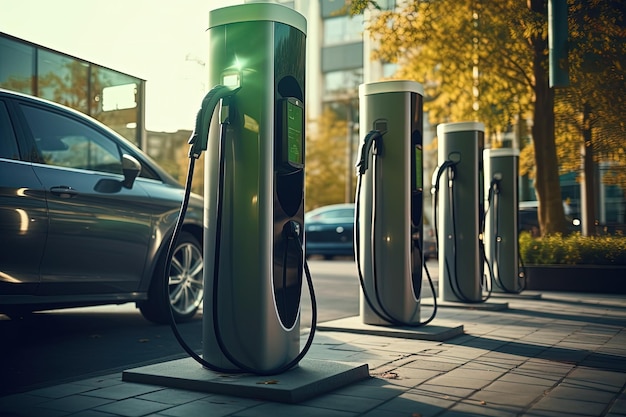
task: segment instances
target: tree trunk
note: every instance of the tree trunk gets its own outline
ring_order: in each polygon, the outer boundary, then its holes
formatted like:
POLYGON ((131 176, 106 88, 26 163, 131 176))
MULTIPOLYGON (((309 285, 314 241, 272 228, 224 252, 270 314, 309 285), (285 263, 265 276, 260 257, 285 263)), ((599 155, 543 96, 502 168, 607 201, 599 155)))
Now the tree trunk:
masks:
POLYGON ((546 50, 547 46, 547 41, 539 36, 531 39, 534 50, 534 58, 533 67, 535 82, 535 94, 534 121, 532 129, 532 136, 534 144, 535 164, 535 179, 534 183, 538 201, 538 219, 542 236, 565 232, 565 220, 564 211, 560 188, 558 164, 554 134, 555 130, 554 105, 554 91, 549 87, 547 70, 548 66, 546 50))
POLYGON ((588 103, 584 103, 583 114, 583 145, 582 149, 583 153, 583 167, 582 196, 581 201, 583 204, 581 208, 582 219, 582 235, 587 236, 595 234, 596 218, 595 178, 595 172, 591 124, 591 107, 588 103))

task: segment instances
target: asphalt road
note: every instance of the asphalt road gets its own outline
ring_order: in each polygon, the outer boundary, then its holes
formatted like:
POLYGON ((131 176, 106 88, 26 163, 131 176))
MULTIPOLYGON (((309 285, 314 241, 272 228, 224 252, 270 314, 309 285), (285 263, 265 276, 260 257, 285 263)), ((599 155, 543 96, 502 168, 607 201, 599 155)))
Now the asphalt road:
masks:
MULTIPOLYGON (((0 396, 55 384, 113 373, 141 365, 166 361, 187 356, 174 337, 169 326, 152 324, 144 319, 132 303, 118 306, 108 306, 73 309, 37 313, 26 319, 15 322, 0 314, 0 396)), ((359 314, 359 287, 354 261, 347 259, 330 261, 310 260, 309 265, 316 295, 318 311, 318 323, 359 314)), ((200 313, 193 321, 179 325, 179 330, 189 345, 196 351, 201 351, 202 317, 200 313)), ((311 306, 307 287, 303 288, 301 329, 305 331, 310 327, 311 306)), ((436 261, 428 261, 429 270, 436 280, 436 261)), ((423 296, 429 296, 429 290, 424 287, 423 296)))

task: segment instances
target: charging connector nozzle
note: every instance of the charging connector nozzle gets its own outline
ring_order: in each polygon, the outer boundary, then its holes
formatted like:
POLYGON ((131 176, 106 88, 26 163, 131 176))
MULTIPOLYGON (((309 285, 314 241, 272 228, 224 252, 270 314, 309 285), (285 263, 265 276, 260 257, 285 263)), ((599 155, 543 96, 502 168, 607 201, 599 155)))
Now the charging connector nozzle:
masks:
POLYGON ((208 143, 208 137, 211 120, 215 109, 219 103, 221 99, 234 95, 239 89, 239 87, 234 89, 223 85, 217 85, 210 90, 204 97, 200 108, 197 113, 195 126, 188 142, 190 144, 189 157, 196 159, 200 157, 201 153, 207 149, 208 143))
POLYGON ((382 138, 383 133, 377 130, 371 130, 366 136, 363 141, 363 143, 359 150, 356 166, 357 175, 363 175, 368 168, 368 164, 369 154, 372 147, 377 140, 382 138))

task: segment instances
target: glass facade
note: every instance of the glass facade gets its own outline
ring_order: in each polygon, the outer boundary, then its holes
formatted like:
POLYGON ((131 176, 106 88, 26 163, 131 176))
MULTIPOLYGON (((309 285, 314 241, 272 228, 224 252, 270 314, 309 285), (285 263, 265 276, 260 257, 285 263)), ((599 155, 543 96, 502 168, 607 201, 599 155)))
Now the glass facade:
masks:
POLYGON ((358 42, 362 41, 363 27, 363 16, 361 15, 356 16, 344 15, 325 19, 323 23, 324 25, 324 46, 348 42, 358 42))
POLYGON ((29 94, 33 94, 35 90, 35 68, 36 64, 35 59, 35 47, 7 38, 0 34, 0 86, 11 90, 29 94))
POLYGON ((363 73, 361 68, 349 70, 326 72, 324 75, 324 94, 333 98, 340 96, 358 96, 358 87, 363 81, 363 73))
POLYGON ((82 62, 56 53, 45 50, 37 50, 37 64, 36 69, 37 89, 34 95, 62 104, 80 111, 89 115, 87 90, 88 88, 88 64, 82 62))
POLYGON ((0 87, 44 98, 65 105, 95 118, 137 145, 143 148, 144 126, 144 101, 145 81, 141 79, 13 37, 0 32, 0 87))

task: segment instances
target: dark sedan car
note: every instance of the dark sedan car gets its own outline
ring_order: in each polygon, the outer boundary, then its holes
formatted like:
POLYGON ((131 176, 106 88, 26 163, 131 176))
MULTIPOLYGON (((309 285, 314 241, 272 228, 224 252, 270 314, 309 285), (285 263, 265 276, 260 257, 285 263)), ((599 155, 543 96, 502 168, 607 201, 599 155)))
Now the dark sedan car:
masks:
MULTIPOLYGON (((538 201, 519 201, 518 218, 518 231, 521 232, 525 231, 529 232, 532 236, 537 237, 540 235, 540 228, 538 218, 538 201)), ((580 216, 577 210, 572 212, 572 209, 564 204, 565 217, 566 223, 566 233, 580 232, 581 228, 580 216)))
POLYGON ((132 144, 100 123, 78 112, 45 100, 0 89, 0 312, 15 318, 33 311, 59 308, 135 302, 144 316, 151 321, 162 323, 168 321, 167 296, 172 306, 175 318, 180 321, 191 318, 200 306, 203 297, 202 200, 194 194, 176 248, 169 276, 169 291, 164 290, 164 259, 178 214, 183 192, 181 185, 132 144))
POLYGON ((335 256, 354 256, 354 223, 355 209, 354 204, 335 204, 317 208, 305 214, 305 245, 307 257, 314 255, 322 256, 326 259, 331 259, 335 256))

